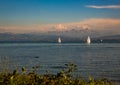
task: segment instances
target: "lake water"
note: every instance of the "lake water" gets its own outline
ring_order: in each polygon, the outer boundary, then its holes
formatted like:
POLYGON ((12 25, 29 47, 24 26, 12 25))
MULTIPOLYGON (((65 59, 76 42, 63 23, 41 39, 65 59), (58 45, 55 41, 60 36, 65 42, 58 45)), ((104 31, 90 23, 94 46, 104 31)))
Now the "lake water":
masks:
POLYGON ((40 66, 40 68, 37 72, 44 73, 48 70, 52 73, 56 73, 61 71, 64 67, 64 64, 71 62, 77 65, 77 69, 75 72, 79 77, 83 77, 87 78, 90 74, 91 75, 96 78, 107 78, 113 80, 120 80, 120 44, 118 43, 106 43, 94 44, 88 45, 80 43, 67 43, 63 44, 51 43, 4 43, 0 44, 0 69, 4 68, 6 67, 11 69, 12 67, 12 70, 18 67, 19 68, 23 67, 21 66, 26 66, 29 70, 34 66, 40 66))

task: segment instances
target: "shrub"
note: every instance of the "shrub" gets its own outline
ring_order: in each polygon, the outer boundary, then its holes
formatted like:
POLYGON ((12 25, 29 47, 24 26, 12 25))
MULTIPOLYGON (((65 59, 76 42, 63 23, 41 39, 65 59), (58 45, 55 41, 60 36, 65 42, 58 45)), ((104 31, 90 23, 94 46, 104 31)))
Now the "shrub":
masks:
POLYGON ((86 80, 82 78, 81 79, 76 77, 77 78, 73 78, 72 75, 72 73, 75 69, 76 71, 76 65, 75 65, 71 63, 67 64, 65 64, 66 68, 67 69, 64 69, 60 72, 56 74, 52 75, 54 74, 45 73, 47 74, 41 75, 36 73, 36 71, 38 67, 39 66, 36 66, 34 67, 32 72, 27 73, 27 70, 24 66, 21 70, 23 71, 19 72, 18 73, 18 69, 17 69, 10 73, 0 73, 0 85, 118 85, 118 83, 110 81, 106 79, 102 79, 96 80, 94 79, 90 76, 89 75, 88 80, 86 80))

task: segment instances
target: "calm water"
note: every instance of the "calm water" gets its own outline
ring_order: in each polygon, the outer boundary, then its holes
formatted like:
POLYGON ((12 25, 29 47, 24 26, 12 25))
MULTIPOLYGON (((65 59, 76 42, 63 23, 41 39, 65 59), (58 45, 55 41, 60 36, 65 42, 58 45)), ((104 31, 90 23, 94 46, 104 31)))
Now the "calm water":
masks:
POLYGON ((75 64, 76 64, 78 69, 75 72, 76 75, 77 73, 80 77, 84 77, 86 78, 90 75, 91 75, 96 78, 104 77, 113 80, 120 80, 120 44, 118 43, 110 43, 92 44, 89 46, 85 44, 78 44, 74 43, 70 44, 61 44, 49 43, 51 44, 45 43, 24 43, 16 44, 18 43, 11 44, 7 44, 3 43, 5 44, 0 44, 0 69, 1 69, 6 66, 9 68, 13 68, 13 69, 17 67, 21 68, 22 66, 26 66, 30 71, 31 67, 38 65, 41 67, 38 72, 45 73, 47 69, 48 70, 52 73, 56 73, 61 71, 60 70, 64 68, 64 64, 71 62, 75 64))

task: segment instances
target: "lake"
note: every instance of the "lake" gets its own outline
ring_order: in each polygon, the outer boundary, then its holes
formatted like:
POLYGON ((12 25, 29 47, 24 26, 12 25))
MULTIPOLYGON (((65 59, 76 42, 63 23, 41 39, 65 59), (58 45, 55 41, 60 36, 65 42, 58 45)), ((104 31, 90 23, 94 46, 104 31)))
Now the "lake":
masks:
POLYGON ((64 43, 60 44, 54 43, 1 43, 0 46, 0 68, 1 70, 6 67, 7 68, 11 70, 15 69, 16 68, 21 68, 24 66, 29 70, 31 70, 33 66, 40 66, 38 72, 42 73, 46 73, 46 70, 50 71, 50 73, 55 73, 59 72, 66 67, 64 64, 70 63, 69 62, 73 63, 77 65, 77 69, 74 73, 80 77, 82 77, 86 78, 91 75, 92 76, 96 78, 107 78, 113 80, 120 80, 120 44, 118 43, 94 43, 90 45, 87 45, 83 43, 64 43))

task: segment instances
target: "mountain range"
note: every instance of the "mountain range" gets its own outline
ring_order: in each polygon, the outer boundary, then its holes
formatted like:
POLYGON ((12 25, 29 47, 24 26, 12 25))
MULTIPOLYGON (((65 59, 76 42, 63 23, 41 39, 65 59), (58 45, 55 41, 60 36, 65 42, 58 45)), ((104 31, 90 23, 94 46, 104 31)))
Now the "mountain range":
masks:
POLYGON ((40 42, 48 42, 52 43, 53 42, 57 42, 58 37, 61 37, 62 38, 62 42, 66 43, 67 42, 71 43, 86 42, 87 35, 88 36, 90 36, 93 43, 94 42, 99 42, 103 41, 101 42, 111 43, 115 42, 120 43, 120 34, 108 35, 106 33, 90 30, 92 31, 86 30, 77 30, 71 29, 73 30, 65 31, 59 31, 61 32, 55 31, 51 31, 44 33, 24 33, 20 34, 14 33, 10 33, 4 32, 6 33, 0 33, 0 41, 1 43, 6 42, 18 42, 16 43, 21 42, 37 42, 35 43, 40 42))

